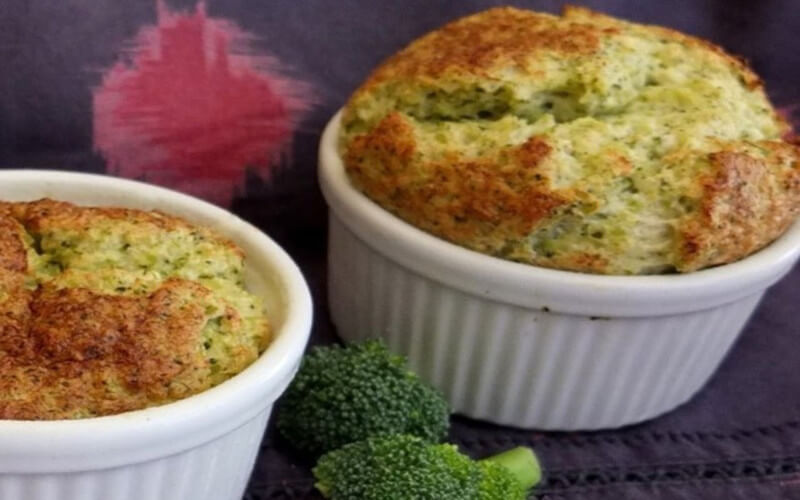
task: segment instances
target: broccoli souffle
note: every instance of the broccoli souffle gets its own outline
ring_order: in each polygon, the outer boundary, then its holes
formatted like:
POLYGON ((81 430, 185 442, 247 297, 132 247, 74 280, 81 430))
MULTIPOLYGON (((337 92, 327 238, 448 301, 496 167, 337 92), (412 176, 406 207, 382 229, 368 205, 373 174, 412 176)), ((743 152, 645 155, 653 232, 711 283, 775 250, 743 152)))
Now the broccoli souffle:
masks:
POLYGON ((212 231, 161 213, 118 208, 80 207, 64 202, 44 200, 24 203, 0 203, 0 419, 68 419, 107 415, 168 403, 202 391, 226 380, 253 362, 270 341, 270 330, 260 299, 244 290, 243 282, 244 254, 237 246, 212 231))
POLYGON ((788 227, 800 210, 800 150, 789 138, 790 128, 768 101, 760 79, 742 62, 711 43, 667 29, 626 22, 581 8, 568 7, 560 17, 512 8, 496 8, 458 20, 418 39, 380 66, 352 96, 343 113, 340 149, 350 180, 371 199, 417 227, 469 248, 503 258, 553 268, 605 274, 639 274, 692 271, 737 260, 770 243, 788 227))

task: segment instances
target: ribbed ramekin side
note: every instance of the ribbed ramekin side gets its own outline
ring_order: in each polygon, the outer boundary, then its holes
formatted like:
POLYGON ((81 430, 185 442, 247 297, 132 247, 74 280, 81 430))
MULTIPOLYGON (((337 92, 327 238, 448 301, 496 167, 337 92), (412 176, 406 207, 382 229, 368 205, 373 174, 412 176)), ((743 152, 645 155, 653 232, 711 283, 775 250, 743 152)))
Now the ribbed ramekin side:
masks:
MULTIPOLYGON (((136 464, 100 470, 58 474, 0 474, 0 500, 58 500, 69 499, 92 500, 170 500, 182 499, 205 500, 241 500, 255 460, 271 409, 268 407, 254 418, 231 432, 202 445, 171 456, 136 464)), ((91 442, 87 441, 87 452, 91 452, 91 442)))
POLYGON ((683 314, 637 318, 609 318, 560 314, 548 310, 525 308, 475 296, 418 274, 389 259, 358 238, 332 214, 330 226, 330 258, 329 285, 331 313, 340 335, 348 341, 381 336, 394 350, 408 356, 412 369, 445 393, 456 413, 513 426, 559 430, 596 429, 625 425, 657 416, 685 402, 707 381, 729 349, 761 297, 761 293, 715 308, 683 314))

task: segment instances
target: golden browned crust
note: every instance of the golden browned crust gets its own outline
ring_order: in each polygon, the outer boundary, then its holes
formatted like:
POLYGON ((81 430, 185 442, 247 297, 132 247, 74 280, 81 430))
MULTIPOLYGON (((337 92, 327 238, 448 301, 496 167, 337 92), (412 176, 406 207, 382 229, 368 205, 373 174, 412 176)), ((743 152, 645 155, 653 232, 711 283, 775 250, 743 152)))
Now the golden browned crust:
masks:
POLYGON ((210 385, 208 361, 202 356, 202 329, 206 320, 202 304, 187 298, 210 293, 201 286, 184 280, 169 280, 145 298, 102 295, 85 289, 59 289, 46 285, 30 296, 30 313, 19 322, 28 334, 18 337, 16 352, 0 365, 0 393, 20 395, 20 399, 0 402, 0 418, 10 419, 70 418, 77 409, 89 415, 102 415, 122 412, 203 390, 210 385))
POLYGON ((30 293, 25 287, 25 273, 27 269, 27 251, 22 238, 23 229, 17 221, 7 215, 0 208, 0 357, 7 355, 14 355, 27 347, 27 335, 26 326, 29 315, 28 305, 30 293))
POLYGON ((77 206, 71 203, 49 199, 42 199, 37 201, 13 203, 0 202, 0 214, 7 213, 23 224, 28 231, 40 233, 55 229, 86 230, 99 222, 112 221, 124 221, 165 231, 184 229, 201 232, 209 238, 242 255, 242 251, 231 241, 204 228, 197 227, 178 217, 165 214, 156 210, 148 211, 115 207, 91 207, 77 206))
POLYGON ((602 32, 580 24, 555 25, 552 21, 553 16, 509 7, 499 7, 452 22, 410 44, 407 48, 390 58, 373 73, 358 92, 364 92, 381 82, 390 79, 427 78, 439 78, 446 74, 466 74, 478 76, 490 76, 492 70, 502 67, 515 67, 525 71, 535 72, 535 56, 544 50, 567 54, 585 54, 595 52, 600 46, 598 35, 602 32))
POLYGON ((390 206, 403 217, 411 219, 420 227, 456 241, 468 240, 485 242, 483 250, 494 251, 506 240, 524 237, 542 220, 573 196, 568 191, 558 192, 549 189, 545 172, 538 167, 551 150, 547 142, 535 137, 515 148, 500 152, 499 156, 468 160, 457 156, 421 164, 415 161, 415 143, 412 130, 401 113, 391 113, 368 133, 356 137, 347 149, 345 160, 352 180, 373 199, 384 206, 390 206))
POLYGON ((16 220, 9 216, 3 215, 0 211, 0 269, 4 269, 9 271, 24 272, 27 270, 27 251, 22 237, 24 230, 16 220))
POLYGON ((604 273, 608 270, 609 263, 608 259, 603 256, 594 253, 582 252, 559 255, 555 255, 551 257, 541 257, 537 264, 546 267, 558 269, 567 269, 581 272, 594 273, 604 273))
POLYGON ((709 154, 709 161, 712 167, 710 173, 698 180, 702 190, 700 210, 681 226, 681 263, 678 270, 689 271, 736 260, 759 249, 782 234, 800 212, 800 165, 797 159, 800 155, 793 146, 780 142, 760 142, 761 147, 766 150, 766 158, 760 159, 744 153, 725 150, 709 154), (791 168, 778 172, 772 167, 777 164, 790 164, 791 168))
MULTIPOLYGON (((377 67, 354 94, 353 98, 373 90, 377 86, 390 80, 417 80, 422 82, 450 77, 497 78, 499 72, 511 71, 534 76, 541 72, 542 57, 553 55, 568 58, 595 54, 602 48, 602 40, 634 25, 583 7, 565 6, 562 16, 563 22, 553 22, 559 18, 548 14, 510 7, 498 7, 456 20, 418 39, 377 67)), ((660 26, 639 26, 665 38, 700 47, 726 61, 740 73, 742 79, 752 88, 763 86, 761 80, 742 59, 728 54, 725 50, 709 41, 660 26)))
POLYGON ((54 229, 87 230, 102 221, 126 221, 170 231, 178 229, 201 231, 216 242, 240 250, 231 242, 206 229, 193 226, 176 217, 127 209, 82 207, 50 200, 24 203, 0 203, 0 419, 58 419, 108 415, 165 403, 200 392, 221 381, 214 369, 230 371, 229 376, 241 370, 257 356, 250 348, 231 343, 229 355, 233 359, 223 367, 213 366, 216 361, 207 351, 210 342, 208 324, 224 324, 221 335, 231 335, 242 330, 243 320, 239 312, 205 286, 197 282, 175 277, 155 278, 150 288, 126 289, 101 290, 102 282, 118 270, 99 270, 96 281, 76 279, 71 268, 59 275, 69 284, 47 276, 39 277, 29 267, 26 228, 33 234, 54 229))
POLYGON ((29 305, 31 292, 25 288, 25 274, 18 272, 10 271, 0 268, 0 359, 5 355, 15 356, 29 349, 28 322, 30 316, 29 305))
POLYGON ((578 7, 566 7, 561 17, 502 6, 459 19, 418 39, 380 65, 355 92, 344 109, 339 148, 352 184, 380 205, 423 230, 475 250, 536 265, 594 273, 629 274, 693 270, 740 259, 776 239, 796 217, 800 203, 800 184, 796 181, 800 152, 789 144, 787 122, 776 114, 765 95, 762 83, 745 62, 712 43, 666 28, 631 23, 578 7), (672 162, 681 157, 690 168, 672 162))
POLYGON ((130 220, 154 225, 165 230, 192 227, 180 218, 166 215, 156 211, 146 211, 114 207, 91 207, 77 206, 71 203, 44 198, 36 201, 11 203, 3 202, 6 208, 0 208, 0 213, 4 210, 33 231, 52 226, 68 226, 79 228, 88 226, 93 222, 100 219, 125 220, 130 220))

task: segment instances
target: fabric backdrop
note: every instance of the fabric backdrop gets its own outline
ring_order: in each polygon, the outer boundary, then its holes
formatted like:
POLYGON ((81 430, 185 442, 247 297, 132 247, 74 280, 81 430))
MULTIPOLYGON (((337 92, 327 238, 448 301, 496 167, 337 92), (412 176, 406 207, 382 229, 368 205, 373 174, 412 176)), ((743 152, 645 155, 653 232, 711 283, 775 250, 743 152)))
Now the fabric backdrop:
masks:
MULTIPOLYGON (((0 5, 0 168, 57 168, 139 178, 194 194, 230 209, 264 229, 297 260, 311 285, 317 309, 312 343, 332 342, 337 337, 328 319, 325 292, 326 209, 316 182, 316 150, 321 128, 373 66, 417 36, 453 18, 498 4, 490 0, 448 1, 198 0, 1 0, 0 5)), ((707 387, 686 405, 657 420, 629 428, 596 433, 540 433, 498 427, 456 417, 451 439, 476 458, 515 444, 533 444, 548 473, 537 499, 763 499, 800 498, 800 392, 797 305, 800 295, 800 274, 796 271, 771 290, 726 361, 707 387)), ((633 20, 660 24, 703 36, 748 59, 765 81, 773 101, 789 116, 796 118, 800 99, 800 3, 796 0, 675 0, 671 1, 593 0, 583 5, 633 20)), ((307 465, 291 455, 270 429, 265 440, 247 495, 247 499, 315 498, 307 465)), ((505 2, 555 13, 562 1, 534 0, 505 2)))

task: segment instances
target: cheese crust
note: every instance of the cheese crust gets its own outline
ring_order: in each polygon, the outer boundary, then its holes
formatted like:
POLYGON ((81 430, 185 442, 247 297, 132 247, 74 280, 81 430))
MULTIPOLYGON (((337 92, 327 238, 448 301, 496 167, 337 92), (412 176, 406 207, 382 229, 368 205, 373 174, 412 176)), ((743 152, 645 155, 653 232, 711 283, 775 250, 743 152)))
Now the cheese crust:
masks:
POLYGON ((82 207, 51 200, 23 203, 0 203, 0 419, 67 419, 108 415, 167 403, 201 392, 233 376, 255 360, 270 340, 270 331, 260 299, 244 290, 242 278, 244 255, 235 244, 211 231, 162 213, 116 208, 82 207))
POLYGON ((790 128, 769 103, 760 80, 744 62, 710 43, 669 29, 626 22, 582 8, 568 7, 560 17, 505 6, 460 19, 420 38, 378 67, 352 96, 344 109, 340 149, 350 180, 372 200, 412 224, 445 239, 483 253, 545 267, 602 274, 643 274, 692 271, 738 260, 770 243, 788 227, 800 209, 800 150, 788 139, 790 128))

